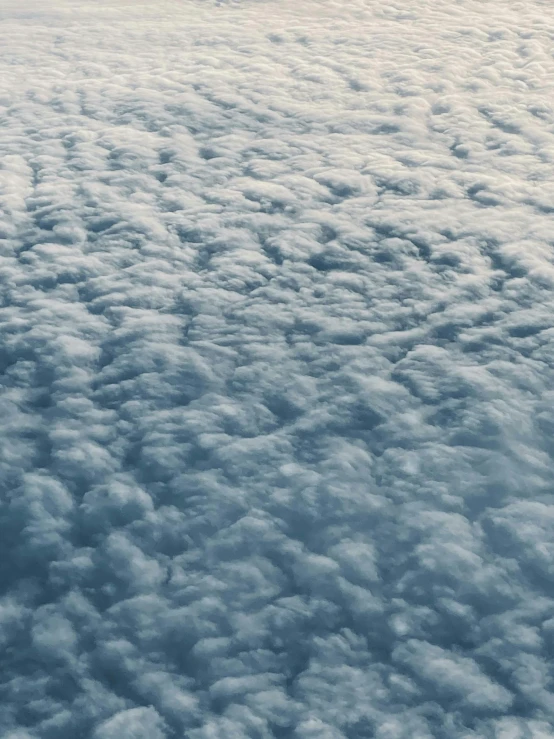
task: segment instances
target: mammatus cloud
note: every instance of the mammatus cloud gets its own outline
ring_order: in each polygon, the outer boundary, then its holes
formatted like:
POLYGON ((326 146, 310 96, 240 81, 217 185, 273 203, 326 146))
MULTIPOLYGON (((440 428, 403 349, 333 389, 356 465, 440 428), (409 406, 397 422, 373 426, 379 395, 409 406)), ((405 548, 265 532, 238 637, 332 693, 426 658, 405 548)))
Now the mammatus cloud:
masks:
POLYGON ((147 2, 51 0, 40 4, 3 3, 0 12, 0 282, 1 286, 0 603, 0 735, 10 739, 542 739, 554 736, 553 462, 554 312, 553 286, 554 20, 549 2, 302 2, 147 2))

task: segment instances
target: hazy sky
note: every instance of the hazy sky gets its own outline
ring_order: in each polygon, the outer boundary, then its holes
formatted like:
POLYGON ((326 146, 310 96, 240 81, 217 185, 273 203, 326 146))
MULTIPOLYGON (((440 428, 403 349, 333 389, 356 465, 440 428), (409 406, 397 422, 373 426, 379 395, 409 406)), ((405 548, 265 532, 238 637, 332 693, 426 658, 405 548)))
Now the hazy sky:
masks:
POLYGON ((550 739, 554 738, 554 14, 551 1, 314 0, 2 1, 0 9, 0 656, 0 736, 4 739, 550 739))

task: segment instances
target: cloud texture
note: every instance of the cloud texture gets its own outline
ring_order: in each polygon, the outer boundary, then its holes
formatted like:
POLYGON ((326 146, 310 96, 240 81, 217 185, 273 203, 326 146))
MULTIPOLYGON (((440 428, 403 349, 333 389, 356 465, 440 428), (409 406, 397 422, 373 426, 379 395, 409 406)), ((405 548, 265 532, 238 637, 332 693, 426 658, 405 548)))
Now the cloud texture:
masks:
POLYGON ((0 11, 0 368, 2 375, 0 446, 0 735, 8 739, 547 739, 554 737, 554 435, 554 16, 550 2, 333 0, 199 1, 48 0, 39 4, 3 2, 0 11))

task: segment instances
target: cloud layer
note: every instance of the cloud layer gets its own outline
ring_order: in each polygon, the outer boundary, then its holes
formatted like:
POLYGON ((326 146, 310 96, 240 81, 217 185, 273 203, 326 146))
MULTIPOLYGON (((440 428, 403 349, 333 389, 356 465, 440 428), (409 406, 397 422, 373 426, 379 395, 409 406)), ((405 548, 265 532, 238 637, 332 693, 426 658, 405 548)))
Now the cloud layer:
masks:
POLYGON ((554 326, 554 83, 554 17, 548 2, 446 2, 324 1, 147 2, 50 0, 39 5, 4 2, 0 11, 0 367, 1 375, 0 482, 0 734, 8 739, 544 739, 554 736, 554 527, 554 326))

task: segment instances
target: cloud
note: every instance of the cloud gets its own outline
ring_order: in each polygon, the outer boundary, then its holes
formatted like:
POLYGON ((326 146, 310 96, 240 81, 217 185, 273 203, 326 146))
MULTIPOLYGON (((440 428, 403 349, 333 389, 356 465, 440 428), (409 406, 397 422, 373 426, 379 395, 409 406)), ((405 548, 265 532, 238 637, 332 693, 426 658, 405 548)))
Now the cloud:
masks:
POLYGON ((148 738, 161 739, 165 736, 162 727, 163 723, 160 717, 154 709, 150 708, 134 708, 122 711, 101 724, 94 733, 94 737, 100 739, 112 739, 112 737, 127 737, 130 739, 148 738))
POLYGON ((59 0, 0 8, 0 151, 0 354, 2 422, 0 432, 0 734, 11 739, 177 739, 414 739, 544 739, 554 734, 552 557, 553 387, 552 213, 554 205, 551 25, 542 0, 525 4, 338 2, 147 2, 59 0))

